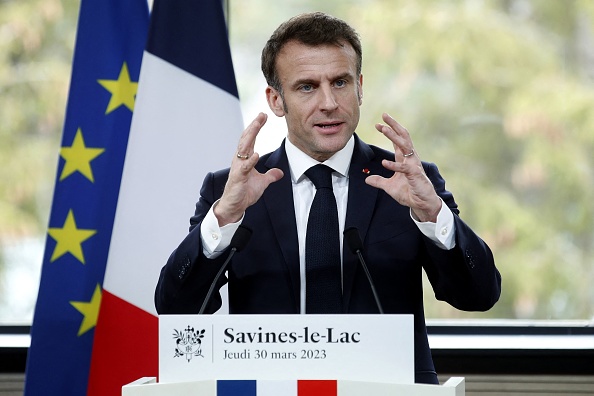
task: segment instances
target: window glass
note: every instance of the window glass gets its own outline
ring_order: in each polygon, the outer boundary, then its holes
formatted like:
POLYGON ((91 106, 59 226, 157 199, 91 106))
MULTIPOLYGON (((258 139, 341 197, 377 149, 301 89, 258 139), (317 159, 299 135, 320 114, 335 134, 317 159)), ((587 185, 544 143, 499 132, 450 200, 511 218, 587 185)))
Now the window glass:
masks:
MULTIPOLYGON (((488 313, 463 313, 435 300, 429 283, 425 288, 427 317, 439 318, 593 319, 594 314, 594 212, 594 7, 593 1, 506 0, 492 1, 481 0, 440 1, 430 0, 286 1, 281 8, 268 1, 231 1, 230 31, 235 67, 246 123, 267 107, 264 98, 265 81, 259 72, 260 51, 273 29, 282 21, 297 13, 315 10, 325 11, 349 22, 359 31, 363 45, 363 97, 362 116, 357 133, 370 143, 389 148, 373 126, 386 111, 408 128, 421 158, 438 165, 461 209, 461 217, 475 229, 491 247, 503 278, 503 291, 499 303, 488 313)), ((273 150, 285 133, 283 121, 271 115, 259 141, 261 152, 273 150)))
POLYGON ((67 97, 79 2, 74 0, 35 0, 13 1, 0 1, 0 324, 31 324, 36 299, 49 212, 58 159, 58 153, 67 97))
MULTIPOLYGON (((233 59, 246 125, 260 110, 269 113, 269 121, 259 136, 257 149, 261 154, 275 148, 286 133, 285 123, 270 112, 264 98, 265 82, 260 71, 260 51, 272 31, 283 21, 300 12, 320 10, 347 20, 359 31, 363 45, 363 105, 358 134, 369 143, 390 148, 373 126, 386 111, 409 129, 421 158, 436 163, 460 206, 462 216, 491 247, 504 280, 501 301, 488 313, 463 313, 435 300, 428 282, 424 290, 428 318, 593 319, 594 308, 594 155, 594 2, 587 0, 398 0, 284 0, 227 1, 233 59)), ((36 296, 67 95, 79 2, 72 0, 0 1, 0 232, 0 324, 31 324, 36 296)))

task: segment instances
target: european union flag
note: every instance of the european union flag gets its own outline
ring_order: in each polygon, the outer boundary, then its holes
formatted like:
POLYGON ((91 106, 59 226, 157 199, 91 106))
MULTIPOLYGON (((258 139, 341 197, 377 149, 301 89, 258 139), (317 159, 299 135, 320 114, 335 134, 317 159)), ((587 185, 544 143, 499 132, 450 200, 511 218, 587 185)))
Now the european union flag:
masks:
POLYGON ((93 344, 94 332, 102 296, 102 288, 131 121, 133 112, 141 62, 147 35, 149 14, 146 0, 112 0, 100 1, 82 0, 80 10, 70 89, 53 201, 43 262, 41 280, 32 329, 26 376, 25 395, 86 395, 93 344))

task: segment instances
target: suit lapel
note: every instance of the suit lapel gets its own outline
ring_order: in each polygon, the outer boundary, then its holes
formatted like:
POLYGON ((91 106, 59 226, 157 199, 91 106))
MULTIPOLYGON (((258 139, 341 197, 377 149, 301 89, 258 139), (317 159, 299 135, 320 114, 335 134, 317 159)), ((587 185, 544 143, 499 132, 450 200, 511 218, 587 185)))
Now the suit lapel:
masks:
POLYGON ((264 172, 272 168, 279 168, 284 172, 284 176, 278 181, 270 185, 265 191, 262 197, 272 225, 278 244, 282 252, 284 259, 284 264, 289 272, 296 312, 300 312, 300 272, 297 228, 296 223, 290 172, 287 158, 283 142, 279 149, 272 153, 265 163, 265 168, 258 170, 264 172))
MULTIPOLYGON (((364 241, 372 218, 378 195, 379 190, 366 184, 364 179, 371 174, 384 175, 385 170, 379 161, 373 161, 374 154, 370 147, 355 136, 356 140, 353 156, 349 170, 349 187, 347 208, 345 224, 345 229, 352 227, 356 227, 360 234, 362 240, 364 241)), ((350 300, 355 274, 359 265, 357 256, 350 251, 349 246, 343 246, 343 311, 347 312, 350 300)))

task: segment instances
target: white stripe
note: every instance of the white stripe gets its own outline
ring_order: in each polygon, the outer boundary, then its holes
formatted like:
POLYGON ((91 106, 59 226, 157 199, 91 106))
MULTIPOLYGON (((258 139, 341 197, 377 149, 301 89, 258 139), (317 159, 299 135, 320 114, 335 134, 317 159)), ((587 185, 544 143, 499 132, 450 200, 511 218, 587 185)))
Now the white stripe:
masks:
POLYGON ((588 335, 475 335, 472 334, 468 335, 429 335, 429 342, 431 349, 459 349, 463 350, 476 349, 488 349, 535 350, 587 350, 594 349, 594 336, 588 335))
POLYGON ((239 103, 236 97, 146 52, 143 59, 137 97, 121 184, 104 284, 104 289, 140 308, 155 314, 153 295, 160 271, 170 254, 187 234, 189 218, 193 213, 205 172, 229 166, 243 127, 239 103))
POLYGON ((268 381, 257 381, 257 395, 260 396, 297 396, 297 381, 293 380, 282 380, 274 381, 270 380, 268 381))

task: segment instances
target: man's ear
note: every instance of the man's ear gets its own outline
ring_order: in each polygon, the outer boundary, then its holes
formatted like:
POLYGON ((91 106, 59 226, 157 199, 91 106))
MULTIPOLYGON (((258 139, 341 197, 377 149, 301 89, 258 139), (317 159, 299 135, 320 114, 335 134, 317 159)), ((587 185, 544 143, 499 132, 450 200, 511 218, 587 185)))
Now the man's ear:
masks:
POLYGON ((277 90, 270 86, 266 87, 266 95, 267 101, 271 110, 276 116, 281 117, 285 115, 283 98, 277 90))
POLYGON ((363 87, 363 76, 364 75, 360 74, 358 82, 359 88, 358 86, 359 100, 359 106, 363 105, 362 104, 363 92, 362 85, 363 87))

